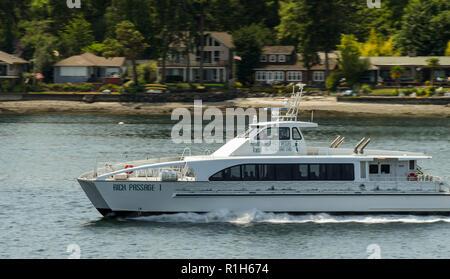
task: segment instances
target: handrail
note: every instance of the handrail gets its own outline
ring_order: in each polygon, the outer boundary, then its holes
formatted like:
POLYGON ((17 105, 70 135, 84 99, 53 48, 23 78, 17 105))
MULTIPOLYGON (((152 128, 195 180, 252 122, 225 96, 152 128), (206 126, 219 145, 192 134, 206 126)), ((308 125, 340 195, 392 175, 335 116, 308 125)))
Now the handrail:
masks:
POLYGON ((177 167, 181 166, 186 163, 183 161, 171 161, 173 162, 161 163, 151 164, 139 166, 137 167, 124 169, 112 172, 99 176, 98 176, 96 180, 102 181, 107 179, 109 177, 119 174, 131 172, 135 172, 140 170, 149 169, 154 169, 166 167, 177 167))

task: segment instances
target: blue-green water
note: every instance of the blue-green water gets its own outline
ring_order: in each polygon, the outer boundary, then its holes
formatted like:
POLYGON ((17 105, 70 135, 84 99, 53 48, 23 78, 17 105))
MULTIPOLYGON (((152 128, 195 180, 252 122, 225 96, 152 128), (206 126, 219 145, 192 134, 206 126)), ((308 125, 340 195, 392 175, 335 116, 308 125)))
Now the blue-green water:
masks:
MULTIPOLYGON (((263 213, 253 210, 235 215, 225 210, 206 215, 188 214, 143 218, 135 220, 105 220, 92 206, 75 180, 78 175, 93 168, 97 157, 101 161, 120 161, 181 154, 185 146, 173 144, 170 139, 172 123, 168 117, 141 117, 86 115, 44 115, 10 116, 0 115, 0 258, 68 258, 67 245, 74 244, 79 245, 81 258, 367 258, 371 253, 366 252, 369 244, 378 244, 382 258, 450 258, 450 217, 432 216, 331 216, 326 214, 299 216, 263 213), (125 121, 125 126, 116 124, 125 121)), ((358 119, 335 118, 331 119, 318 119, 319 128, 305 131, 305 137, 311 142, 327 144, 338 135, 346 135, 346 147, 352 146, 361 138, 368 135, 372 138, 371 148, 425 152, 435 158, 420 163, 424 170, 435 175, 448 177, 450 170, 450 121, 446 119, 384 118, 358 119)), ((194 154, 202 154, 206 148, 213 150, 221 145, 196 144, 191 146, 194 154)))

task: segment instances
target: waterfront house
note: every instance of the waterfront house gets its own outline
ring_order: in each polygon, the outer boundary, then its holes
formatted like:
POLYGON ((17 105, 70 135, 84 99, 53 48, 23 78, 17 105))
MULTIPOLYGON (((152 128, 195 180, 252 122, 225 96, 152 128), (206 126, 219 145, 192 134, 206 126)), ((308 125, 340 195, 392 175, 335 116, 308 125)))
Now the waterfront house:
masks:
MULTIPOLYGON (((296 53, 294 46, 265 46, 262 50, 262 54, 260 58, 260 63, 258 67, 254 69, 255 79, 255 84, 291 83, 291 82, 295 83, 299 82, 308 83, 315 87, 324 87, 325 85, 326 68, 325 63, 325 53, 318 53, 320 60, 319 64, 315 65, 308 71, 306 67, 303 65, 302 56, 301 54, 296 53)), ((336 68, 337 62, 337 53, 329 53, 329 67, 330 71, 336 68)))
POLYGON ((404 72, 399 81, 401 85, 419 85, 430 80, 434 75, 435 83, 440 81, 445 82, 450 75, 450 56, 389 56, 381 56, 377 57, 361 57, 369 59, 370 63, 369 70, 364 75, 360 83, 375 85, 377 84, 388 85, 394 85, 397 81, 393 80, 391 76, 391 69, 395 66, 401 66, 404 68, 404 72), (438 58, 440 66, 433 68, 427 67, 428 61, 431 58, 438 58))
POLYGON ((126 57, 120 57, 106 58, 98 56, 92 53, 87 52, 80 55, 73 56, 60 61, 54 65, 54 83, 71 83, 75 84, 89 82, 114 83, 120 83, 121 77, 127 70, 126 61, 126 57))
MULTIPOLYGON (((234 47, 232 40, 232 35, 226 32, 219 32, 207 31, 205 34, 203 62, 203 78, 205 82, 216 82, 221 83, 228 82, 233 76, 232 70, 233 60, 233 55, 232 50, 234 47)), ((196 46, 195 50, 186 55, 184 53, 185 47, 182 42, 177 45, 172 45, 172 50, 167 58, 165 67, 166 81, 169 82, 173 81, 188 82, 198 82, 200 78, 200 58, 201 60, 200 46, 196 46)), ((162 62, 158 62, 158 76, 160 81, 162 75, 162 62)))
POLYGON ((0 82, 7 80, 14 84, 21 79, 23 73, 27 71, 28 66, 29 62, 23 59, 13 55, 7 53, 0 50, 0 82))

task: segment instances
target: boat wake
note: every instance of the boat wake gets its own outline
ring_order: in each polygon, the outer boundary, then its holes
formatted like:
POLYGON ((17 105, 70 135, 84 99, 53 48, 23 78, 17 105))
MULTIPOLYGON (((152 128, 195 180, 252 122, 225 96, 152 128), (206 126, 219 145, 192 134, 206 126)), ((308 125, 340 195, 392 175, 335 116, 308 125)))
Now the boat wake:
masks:
POLYGON ((183 213, 141 217, 134 218, 131 220, 167 223, 229 223, 243 225, 257 223, 282 224, 296 224, 311 223, 322 224, 345 223, 379 224, 390 223, 409 223, 413 224, 432 223, 436 223, 443 222, 450 223, 450 216, 439 216, 393 215, 344 215, 340 216, 327 214, 323 213, 319 214, 315 214, 293 215, 285 213, 268 213, 257 210, 246 211, 242 212, 233 212, 226 210, 220 210, 204 214, 190 213, 183 213))

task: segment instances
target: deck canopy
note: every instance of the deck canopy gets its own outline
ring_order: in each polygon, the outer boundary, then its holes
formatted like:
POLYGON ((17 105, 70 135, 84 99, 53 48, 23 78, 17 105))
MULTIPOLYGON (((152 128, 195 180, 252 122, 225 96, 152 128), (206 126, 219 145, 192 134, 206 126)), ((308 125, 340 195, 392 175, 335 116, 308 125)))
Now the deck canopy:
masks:
POLYGON ((319 124, 311 122, 293 121, 273 121, 271 122, 262 122, 251 124, 250 123, 250 127, 254 128, 255 127, 278 126, 291 127, 310 128, 317 128, 319 124))

